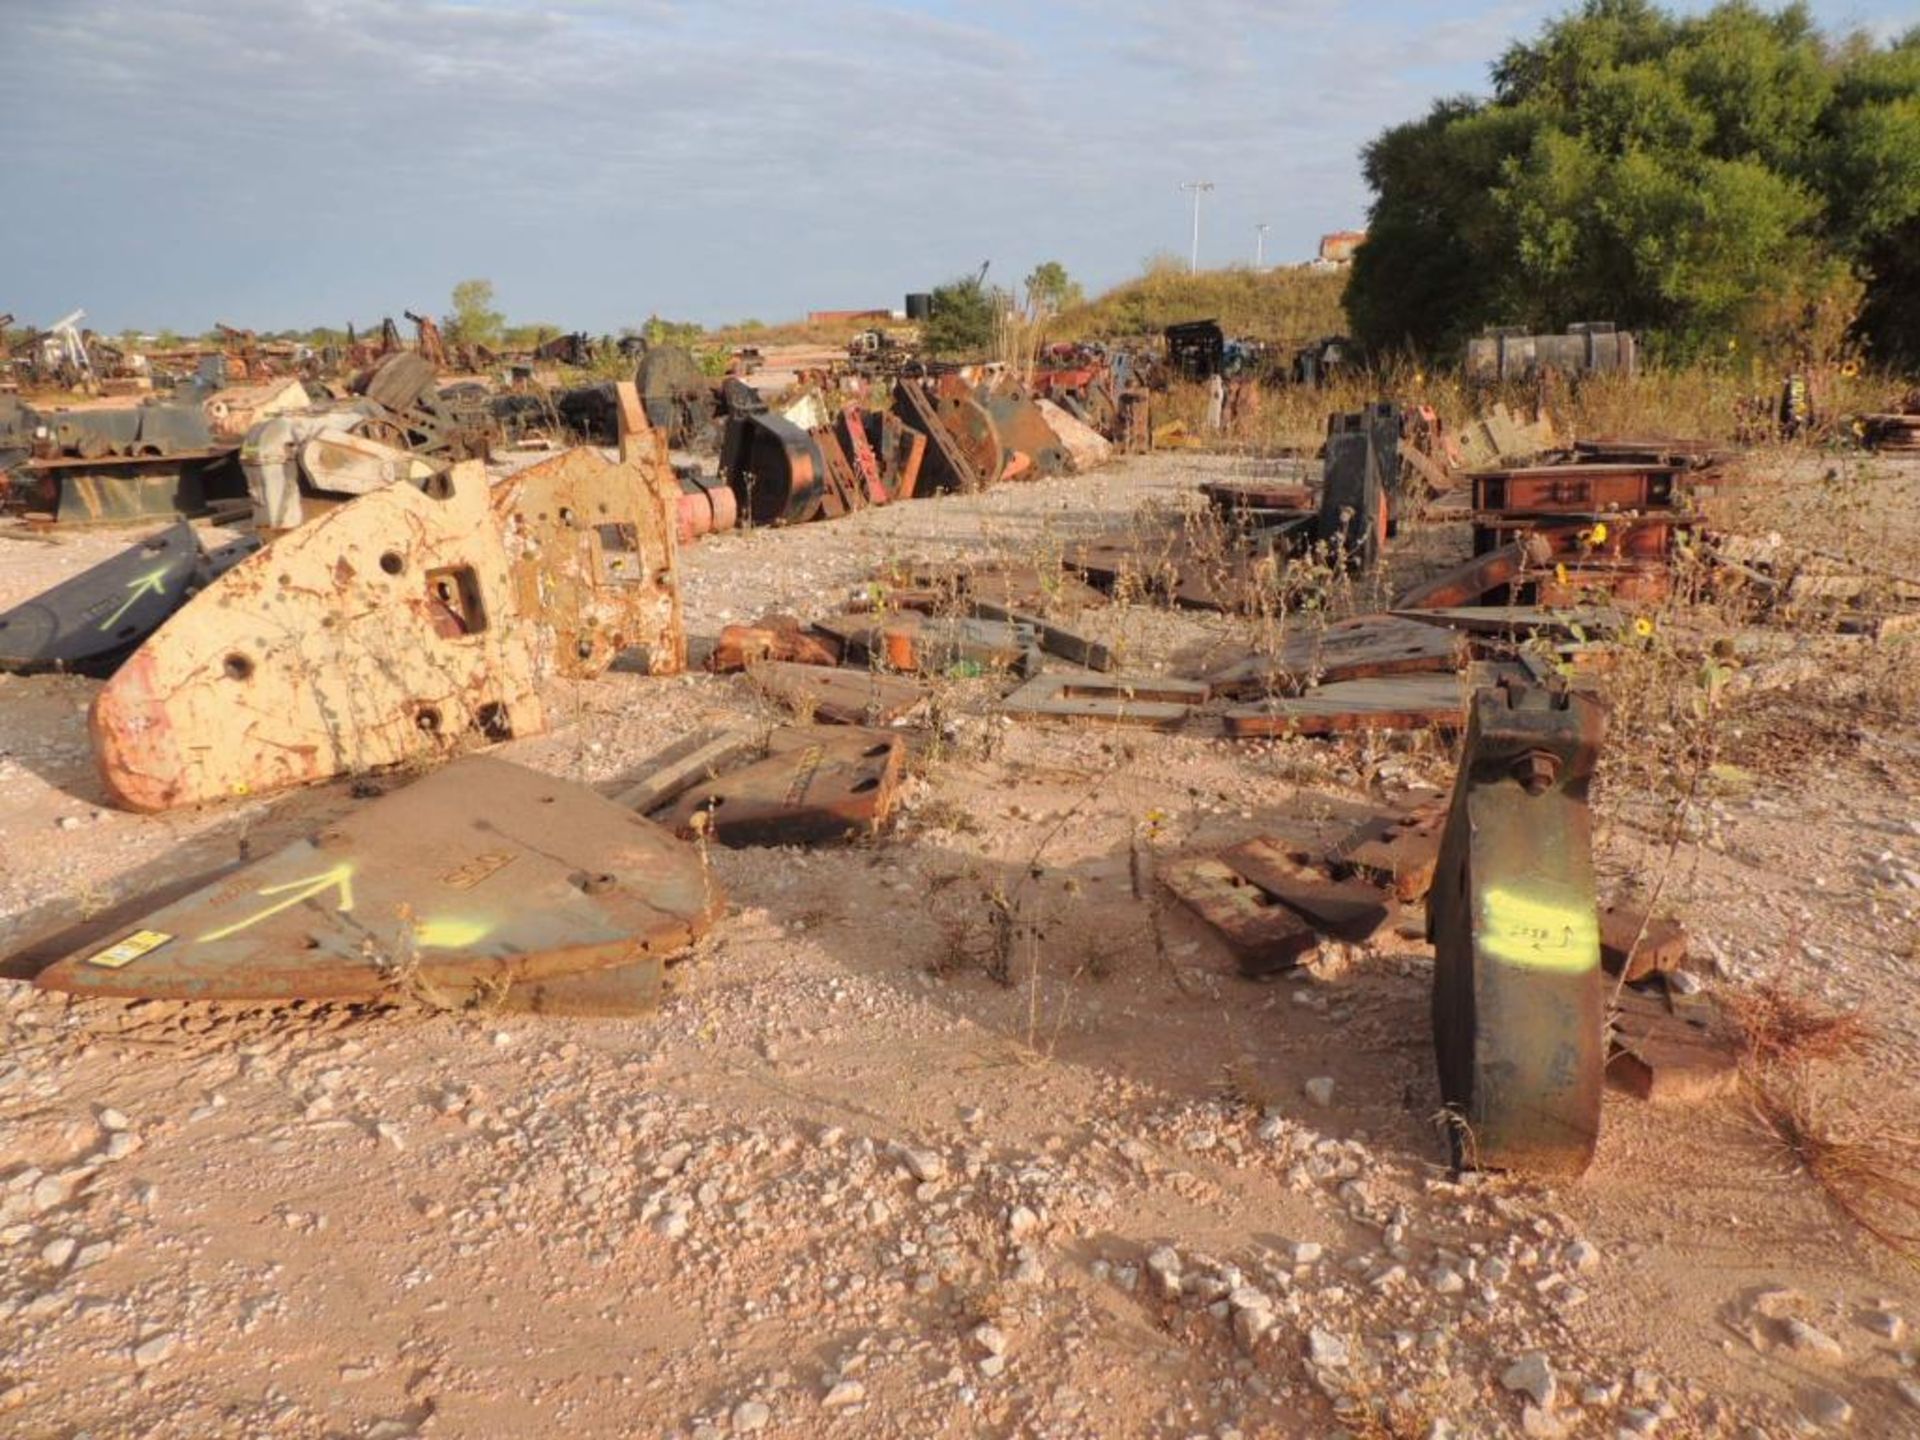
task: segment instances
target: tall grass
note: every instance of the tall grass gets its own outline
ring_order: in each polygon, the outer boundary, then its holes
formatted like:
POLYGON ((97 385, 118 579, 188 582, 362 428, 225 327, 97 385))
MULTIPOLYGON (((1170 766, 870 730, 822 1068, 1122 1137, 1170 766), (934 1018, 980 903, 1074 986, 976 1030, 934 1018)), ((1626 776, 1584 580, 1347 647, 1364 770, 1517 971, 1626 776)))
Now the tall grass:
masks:
POLYGON ((1346 279, 1345 272, 1287 268, 1257 271, 1246 266, 1193 273, 1171 265, 1157 265, 1144 274, 1055 317, 1047 327, 1050 340, 1077 340, 1156 334, 1172 323, 1216 318, 1229 336, 1244 336, 1285 345, 1345 332, 1347 323, 1342 298, 1346 279))

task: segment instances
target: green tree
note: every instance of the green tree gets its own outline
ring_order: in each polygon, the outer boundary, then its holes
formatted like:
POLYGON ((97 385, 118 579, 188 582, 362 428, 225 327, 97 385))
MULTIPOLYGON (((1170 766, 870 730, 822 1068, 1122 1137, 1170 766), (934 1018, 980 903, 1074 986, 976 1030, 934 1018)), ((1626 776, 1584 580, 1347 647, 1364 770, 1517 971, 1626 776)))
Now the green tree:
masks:
POLYGON ((490 280, 477 278, 461 281, 453 287, 450 313, 442 319, 446 340, 457 343, 484 345, 494 349, 500 346, 505 326, 505 315, 494 308, 494 286, 490 280))
POLYGON ((1028 311, 1033 317, 1055 314, 1083 302, 1085 297, 1081 286, 1071 278, 1063 265, 1057 261, 1048 261, 1037 265, 1024 282, 1028 311))
POLYGON ((1740 337, 1780 339, 1782 316, 1802 313, 1830 334, 1834 315, 1865 297, 1861 327, 1885 356, 1913 359, 1920 345, 1920 30, 1884 47, 1858 35, 1833 44, 1797 2, 1771 13, 1743 0, 1727 0, 1700 16, 1676 17, 1643 0, 1588 0, 1580 9, 1548 23, 1534 40, 1511 45, 1494 68, 1492 97, 1451 99, 1379 136, 1364 152, 1365 176, 1375 195, 1368 234, 1351 271, 1346 301, 1357 334, 1374 346, 1411 346, 1446 354, 1490 323, 1556 330, 1574 320, 1615 319, 1681 356, 1740 337))
POLYGON ((923 344, 934 355, 961 358, 980 358, 993 346, 999 315, 1006 309, 1007 297, 998 289, 987 286, 982 275, 960 277, 931 291, 932 312, 922 331, 923 344))

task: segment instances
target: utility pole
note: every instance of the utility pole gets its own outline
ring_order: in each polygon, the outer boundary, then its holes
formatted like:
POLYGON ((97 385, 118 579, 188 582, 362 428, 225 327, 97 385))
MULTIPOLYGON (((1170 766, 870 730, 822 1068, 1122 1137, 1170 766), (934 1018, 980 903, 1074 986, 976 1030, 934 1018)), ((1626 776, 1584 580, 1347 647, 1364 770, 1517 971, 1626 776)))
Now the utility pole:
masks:
POLYGON ((1193 192, 1192 246, 1190 256, 1190 273, 1196 273, 1198 268, 1198 253, 1200 233, 1200 210, 1202 194, 1215 188, 1213 182, 1205 180, 1181 183, 1180 190, 1193 192))
POLYGON ((1266 235, 1270 228, 1270 224, 1262 221, 1255 226, 1257 236, 1255 270, 1263 269, 1264 264, 1264 243, 1266 235))

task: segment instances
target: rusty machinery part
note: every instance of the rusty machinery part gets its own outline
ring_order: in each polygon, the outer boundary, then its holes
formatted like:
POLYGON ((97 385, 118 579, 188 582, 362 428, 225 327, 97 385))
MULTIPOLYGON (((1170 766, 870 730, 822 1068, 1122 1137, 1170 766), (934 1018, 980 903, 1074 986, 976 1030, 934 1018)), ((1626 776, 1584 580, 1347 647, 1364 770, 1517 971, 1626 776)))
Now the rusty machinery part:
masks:
POLYGON ((679 596, 677 543, 680 485, 666 465, 614 463, 595 449, 582 447, 562 453, 513 475, 493 491, 493 507, 510 566, 516 607, 539 674, 585 679, 604 673, 624 650, 644 650, 649 674, 678 673, 685 665, 685 640, 679 596))
POLYGON ((1509 598, 1527 573, 1551 561, 1551 548, 1544 538, 1527 533, 1508 544, 1494 548, 1401 593, 1394 602, 1395 609, 1426 609, 1479 604, 1484 597, 1509 598), (1503 597, 1494 592, 1509 592, 1503 597))
POLYGON ((862 408, 854 403, 844 406, 835 420, 836 434, 868 501, 875 504, 886 504, 895 497, 884 484, 880 459, 867 434, 867 416, 862 408))
POLYGON ((59 670, 104 678, 200 589, 260 548, 260 541, 252 536, 206 552, 193 528, 183 521, 133 546, 0 615, 0 670, 22 673, 59 670))
POLYGON ((130 657, 94 700, 89 722, 102 779, 117 803, 144 812, 215 801, 434 757, 546 728, 527 631, 517 611, 508 557, 490 515, 487 476, 479 462, 464 462, 420 485, 402 484, 361 496, 277 540, 212 583, 130 657))
POLYGON ((1033 399, 1021 391, 990 394, 984 402, 995 428, 1008 452, 1029 455, 1035 476, 1050 476, 1063 473, 1070 468, 1071 460, 1068 450, 1033 399))
POLYGON ((1605 728, 1605 707, 1594 697, 1505 677, 1473 693, 1464 748, 1428 901, 1428 931, 1436 952, 1432 1023, 1442 1092, 1452 1120, 1451 1139, 1457 1165, 1559 1176, 1578 1176, 1591 1161, 1598 1134, 1604 1062, 1601 953, 1592 857, 1588 786, 1605 728))
POLYGON ((687 839, 703 833, 730 847, 817 844, 875 834, 891 812, 904 764, 905 744, 898 734, 851 727, 796 727, 773 732, 770 756, 687 791, 660 817, 662 822, 687 839))
POLYGON ((689 350, 677 345, 650 345, 640 360, 633 375, 650 424, 666 434, 671 445, 683 446, 691 442, 710 420, 714 409, 713 385, 689 350))
POLYGON ((982 483, 990 484, 1004 476, 1013 456, 987 408, 968 385, 955 376, 948 376, 938 382, 932 404, 935 415, 982 483))
POLYGON ((501 1000, 522 984, 558 985, 570 977, 616 972, 675 954, 708 930, 724 908, 724 896, 693 849, 620 805, 584 787, 492 758, 469 756, 361 807, 312 836, 157 909, 95 946, 61 957, 34 977, 41 988, 96 996, 260 1000, 409 996, 447 1008, 501 1000))
POLYGON ((893 413, 910 429, 925 437, 926 445, 919 473, 917 491, 921 494, 944 492, 974 492, 998 477, 998 470, 983 477, 937 412, 934 400, 918 382, 903 378, 895 383, 893 413))
POLYGON ((826 486, 825 460, 811 436, 796 424, 770 411, 731 415, 724 430, 719 471, 735 494, 738 512, 754 525, 800 524, 815 517, 824 503, 826 486))
POLYGON ((1388 493, 1385 470, 1375 431, 1365 412, 1330 414, 1316 538, 1328 547, 1334 558, 1352 569, 1371 570, 1386 540, 1389 527, 1388 493))
POLYGON ((1222 664, 1206 677, 1215 694, 1238 700, 1250 700, 1276 694, 1298 695, 1316 687, 1347 681, 1400 675, 1457 671, 1467 659, 1465 638, 1444 628, 1390 615, 1367 615, 1337 621, 1322 628, 1299 630, 1285 636, 1273 654, 1251 653, 1222 664))

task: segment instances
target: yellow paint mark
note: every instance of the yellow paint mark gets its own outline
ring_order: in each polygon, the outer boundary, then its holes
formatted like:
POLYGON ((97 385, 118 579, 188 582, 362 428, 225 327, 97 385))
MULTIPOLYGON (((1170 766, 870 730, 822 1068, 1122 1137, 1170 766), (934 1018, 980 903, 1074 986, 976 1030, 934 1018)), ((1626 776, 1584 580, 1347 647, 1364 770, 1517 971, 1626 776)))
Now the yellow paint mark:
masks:
POLYGON ((104 950, 88 957, 84 963, 116 970, 159 948, 173 939, 173 935, 153 930, 140 930, 104 950))
POLYGON ((98 627, 103 631, 112 629, 130 608, 144 595, 158 592, 164 584, 171 567, 170 561, 128 583, 127 587, 132 593, 119 608, 98 627))
POLYGON ((337 912, 347 912, 353 909, 352 883, 353 865, 343 862, 320 875, 310 878, 262 888, 256 893, 261 897, 284 896, 280 900, 252 916, 199 937, 197 943, 208 943, 229 937, 281 912, 318 896, 330 889, 338 889, 337 912))
POLYGON ((1490 887, 1483 893, 1477 947, 1482 953, 1498 961, 1524 968, 1571 972, 1592 968, 1599 959, 1599 936, 1596 912, 1591 907, 1572 906, 1498 887, 1490 887))
POLYGON ((415 924, 413 935, 415 944, 421 948, 448 949, 465 949, 483 938, 494 928, 487 922, 453 917, 430 920, 415 924))

